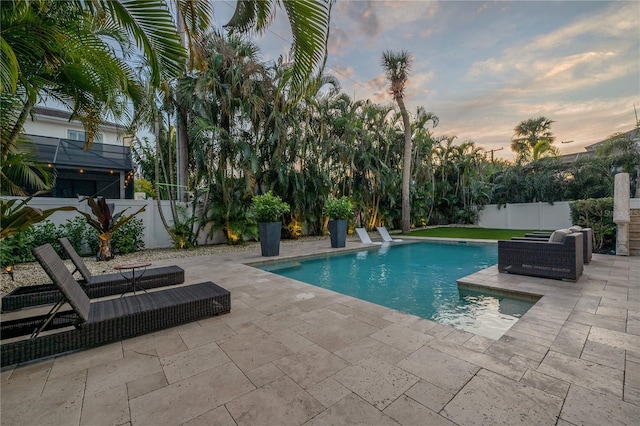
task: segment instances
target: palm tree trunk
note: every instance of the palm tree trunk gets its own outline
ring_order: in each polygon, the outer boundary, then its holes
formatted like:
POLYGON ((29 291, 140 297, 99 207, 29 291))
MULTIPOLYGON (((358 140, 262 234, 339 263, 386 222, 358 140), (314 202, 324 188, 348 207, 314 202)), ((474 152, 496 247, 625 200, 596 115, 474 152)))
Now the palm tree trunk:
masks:
POLYGON ((111 242, 112 238, 111 234, 103 234, 99 239, 99 247, 97 259, 99 261, 110 261, 113 257, 111 249, 111 242))
POLYGON ((410 120, 402 95, 396 97, 396 100, 400 109, 404 128, 404 149, 403 162, 402 185, 402 221, 401 225, 403 233, 409 233, 411 229, 410 193, 411 166, 412 154, 412 146, 410 120))

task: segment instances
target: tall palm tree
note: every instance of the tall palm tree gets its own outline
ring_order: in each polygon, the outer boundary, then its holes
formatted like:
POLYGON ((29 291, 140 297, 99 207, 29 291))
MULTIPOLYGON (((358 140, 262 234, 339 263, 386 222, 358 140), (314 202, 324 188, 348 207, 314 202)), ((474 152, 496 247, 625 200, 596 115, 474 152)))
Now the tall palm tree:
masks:
POLYGON ((396 52, 390 51, 385 51, 382 55, 382 65, 390 85, 389 92, 397 103, 400 109, 404 128, 404 149, 403 162, 402 185, 402 219, 401 226, 404 233, 410 232, 411 226, 410 197, 411 162, 412 156, 411 128, 409 115, 404 102, 404 94, 411 66, 412 60, 407 51, 396 52))
MULTIPOLYGON (((551 125, 555 122, 541 115, 540 117, 523 120, 514 128, 514 135, 512 139, 511 148, 516 154, 518 162, 531 161, 533 156, 534 147, 540 142, 546 142, 549 146, 556 140, 551 131, 551 125)), ((548 152, 550 150, 544 149, 548 152)))

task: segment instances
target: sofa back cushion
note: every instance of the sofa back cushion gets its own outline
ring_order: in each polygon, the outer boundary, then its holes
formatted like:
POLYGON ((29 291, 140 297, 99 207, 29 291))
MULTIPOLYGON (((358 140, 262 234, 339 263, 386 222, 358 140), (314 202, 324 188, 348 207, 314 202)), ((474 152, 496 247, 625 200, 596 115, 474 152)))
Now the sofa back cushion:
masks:
POLYGON ((549 238, 548 242, 563 243, 565 240, 566 236, 570 234, 572 232, 566 229, 560 229, 555 231, 554 231, 549 238))

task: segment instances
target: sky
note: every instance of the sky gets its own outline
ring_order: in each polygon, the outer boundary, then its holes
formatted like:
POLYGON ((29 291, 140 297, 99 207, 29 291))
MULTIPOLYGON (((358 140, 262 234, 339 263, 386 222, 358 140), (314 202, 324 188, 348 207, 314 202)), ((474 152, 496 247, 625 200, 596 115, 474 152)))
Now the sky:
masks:
MULTIPOLYGON (((604 140, 612 133, 632 130, 636 121, 634 107, 640 110, 640 1, 469 1, 339 0, 333 5, 326 73, 338 78, 342 90, 354 99, 368 99, 381 104, 392 103, 381 62, 382 51, 407 51, 414 60, 404 97, 407 107, 413 114, 420 105, 440 118, 434 136, 457 136, 456 142, 470 141, 501 158, 514 159, 510 144, 514 127, 523 120, 544 116, 554 121, 551 128, 561 154, 583 152, 585 146, 604 140)), ((262 60, 269 61, 288 54, 292 37, 284 12, 278 10, 275 20, 266 33, 255 38, 262 51, 262 60)), ((235 6, 235 1, 217 0, 214 4, 215 21, 220 25, 227 22, 235 6)))

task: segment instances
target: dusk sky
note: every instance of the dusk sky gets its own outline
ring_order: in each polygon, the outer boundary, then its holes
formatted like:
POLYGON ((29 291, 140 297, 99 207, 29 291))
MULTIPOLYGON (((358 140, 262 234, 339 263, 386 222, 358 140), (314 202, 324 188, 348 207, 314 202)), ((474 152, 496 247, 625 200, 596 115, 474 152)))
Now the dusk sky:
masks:
MULTIPOLYGON (((374 1, 338 0, 332 11, 329 57, 326 72, 338 78, 343 91, 355 99, 369 99, 378 103, 392 102, 380 61, 383 50, 407 51, 415 58, 404 98, 411 113, 420 105, 439 116, 439 124, 434 130, 434 136, 457 136, 459 142, 470 140, 487 150, 505 148, 495 156, 511 159, 513 155, 509 147, 514 127, 521 121, 542 115, 555 121, 551 129, 557 139, 555 145, 564 153, 584 151, 585 146, 606 139, 611 133, 632 130, 635 122, 634 105, 640 110, 640 1, 419 1, 385 0, 374 1)), ((288 53, 291 36, 284 12, 280 10, 273 24, 264 36, 257 38, 265 61, 288 53)), ((217 24, 226 23, 236 4, 232 1, 216 1, 214 8, 217 24)))

